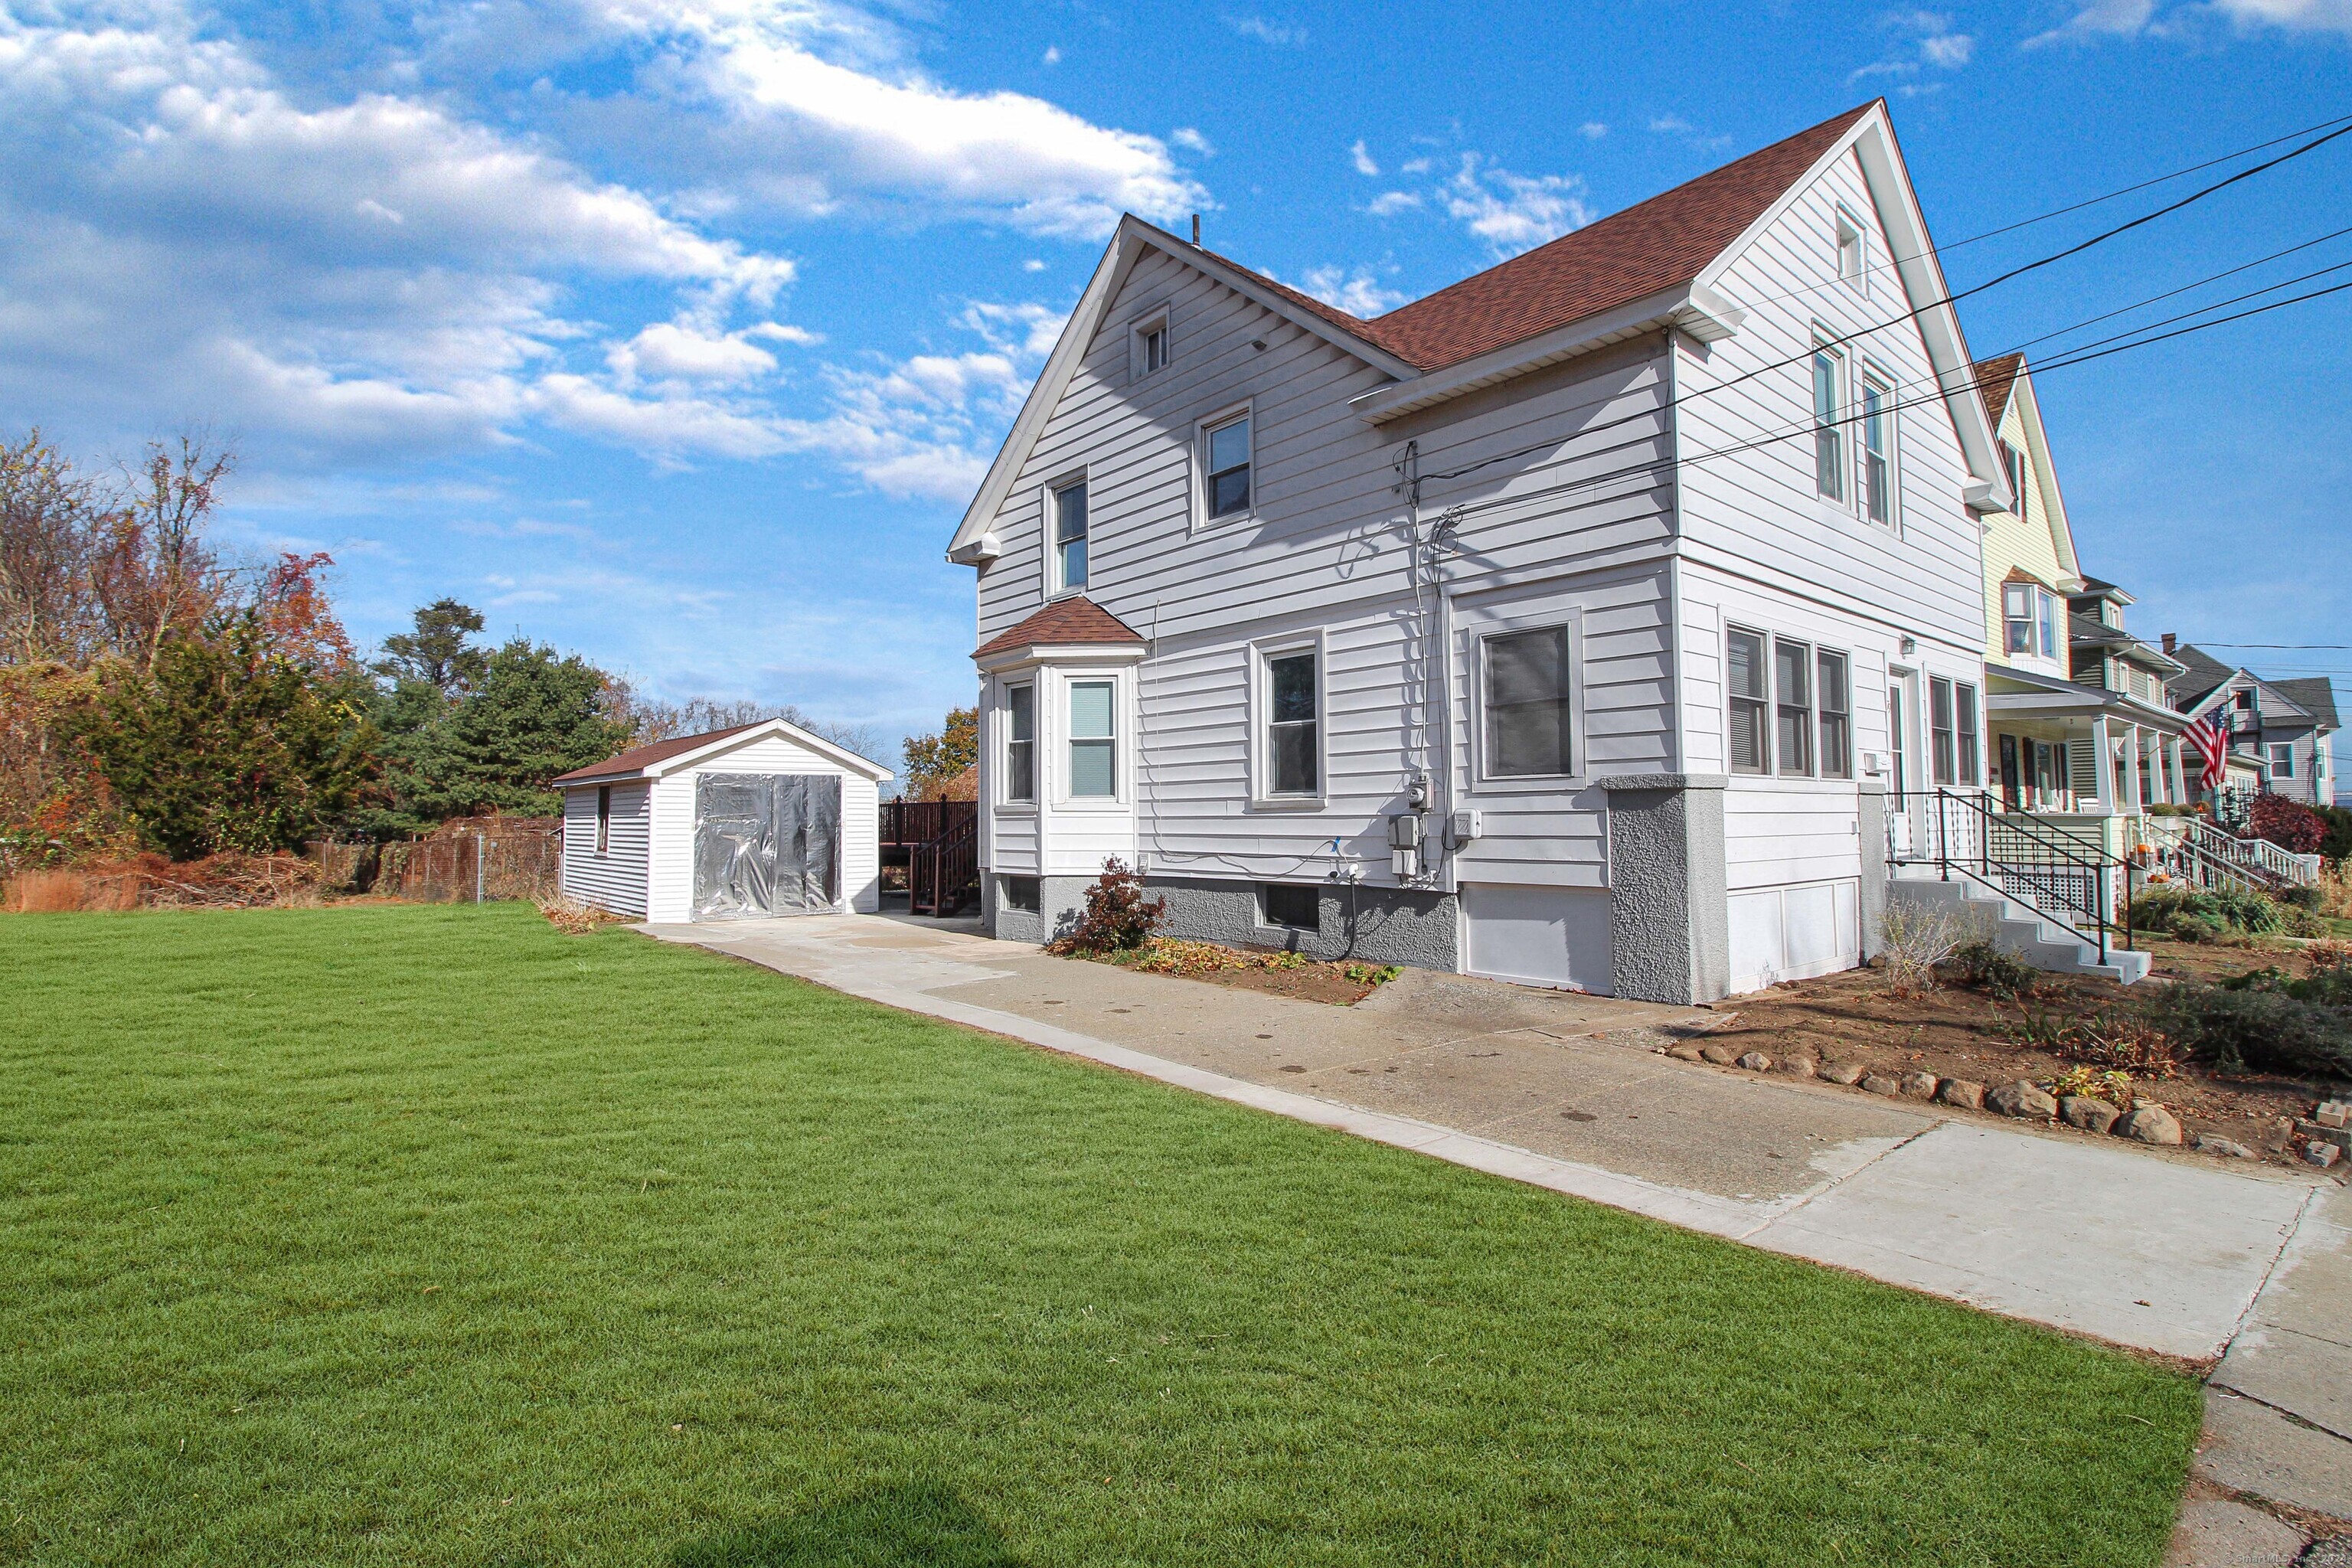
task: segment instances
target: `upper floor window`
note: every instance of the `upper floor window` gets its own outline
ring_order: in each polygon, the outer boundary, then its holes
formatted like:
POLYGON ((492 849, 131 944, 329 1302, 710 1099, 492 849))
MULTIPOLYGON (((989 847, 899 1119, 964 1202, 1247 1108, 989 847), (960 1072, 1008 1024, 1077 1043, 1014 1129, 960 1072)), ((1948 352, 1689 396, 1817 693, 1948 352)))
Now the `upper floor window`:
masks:
POLYGON ((1769 771, 1769 702, 1765 637, 1759 633, 1735 628, 1727 633, 1727 688, 1728 698, 1727 765, 1732 773, 1759 774, 1769 771))
POLYGON ((1204 490, 1207 516, 1214 519, 1248 511, 1251 506, 1252 420, 1247 413, 1208 426, 1203 433, 1206 480, 1204 490))
POLYGON ((2049 658, 2060 658, 2062 647, 2059 638, 2060 626, 2059 612, 2055 596, 2047 592, 2037 589, 2035 594, 2041 655, 2049 658))
POLYGON ((1867 372, 1863 378, 1861 420, 1864 502, 1868 518, 1876 524, 1892 525, 1895 516, 1894 428, 1892 399, 1883 381, 1867 372))
POLYGON ((1841 209, 1838 215, 1836 234, 1838 273, 1841 279, 1859 289, 1864 286, 1864 241, 1860 226, 1850 214, 1841 209))
POLYGON ((1997 443, 2003 472, 2011 492, 2013 514, 2021 518, 2027 514, 2027 467, 2025 454, 2003 438, 1997 443))
POLYGON ((2294 778, 2294 746, 2287 742, 2275 742, 2269 745, 2269 773, 2273 779, 2290 779, 2294 778))
POLYGON ((1318 793, 1319 775, 1318 660, 1315 649, 1307 647, 1273 654, 1265 658, 1265 788, 1269 795, 1311 797, 1318 793))
POLYGON ((1482 639, 1483 690, 1485 715, 1485 773, 1493 778, 1568 775, 1573 773, 1572 674, 1570 634, 1564 625, 1488 636, 1482 639))
POLYGON ((2004 650, 2011 654, 2032 655, 2036 638, 2032 603, 2034 591, 2031 584, 2012 582, 2003 584, 2004 650))
POLYGON ((1844 500, 1845 467, 1843 420, 1844 365, 1842 356, 1830 347, 1817 347, 1812 360, 1817 489, 1822 497, 1837 501, 1844 500))
POLYGON ((1084 588, 1087 582, 1087 510, 1086 484, 1083 479, 1053 490, 1055 579, 1057 591, 1084 588))
POLYGON ((1022 684, 1006 688, 1006 761, 1004 799, 1013 802, 1034 802, 1036 798, 1035 735, 1035 691, 1033 684, 1022 684))
POLYGON ((1139 379, 1150 374, 1166 366, 1170 360, 1170 332, 1168 313, 1164 309, 1136 322, 1131 329, 1130 356, 1132 378, 1139 379))
POLYGON ((1073 798, 1103 798, 1116 795, 1115 682, 1106 681, 1073 681, 1068 688, 1069 715, 1069 795, 1073 798))

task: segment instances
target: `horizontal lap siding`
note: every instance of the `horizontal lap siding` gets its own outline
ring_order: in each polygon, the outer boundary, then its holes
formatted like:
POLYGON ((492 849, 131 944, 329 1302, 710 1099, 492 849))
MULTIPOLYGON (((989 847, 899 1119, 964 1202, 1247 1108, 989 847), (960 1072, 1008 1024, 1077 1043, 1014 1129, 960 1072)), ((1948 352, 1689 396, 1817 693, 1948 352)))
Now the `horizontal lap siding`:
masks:
POLYGON ((1726 795, 1726 837, 1729 889, 1737 890, 1857 877, 1862 869, 1856 791, 1817 784, 1742 777, 1734 780, 1726 795))
POLYGON ((613 784, 606 854, 595 854, 599 793, 595 786, 564 791, 562 889, 569 896, 620 914, 643 917, 646 913, 650 819, 646 784, 613 784))
POLYGON ((689 770, 667 775, 656 785, 653 814, 652 902, 656 921, 686 921, 691 913, 697 775, 702 773, 837 776, 842 782, 841 897, 854 911, 872 912, 879 909, 878 785, 824 755, 782 736, 772 735, 689 770))
POLYGON ((1831 169, 1727 268, 1717 288, 1748 313, 1738 333, 1702 353, 1686 347, 1678 360, 1680 481, 1685 534, 1698 558, 1734 562, 1767 583, 1810 592, 1927 639, 1977 653, 1984 641, 1981 536, 1960 498, 1967 476, 1950 412, 1938 395, 1924 341, 1913 323, 1864 331, 1909 310, 1856 163, 1850 157, 1831 169), (1928 397, 1895 414, 1900 533, 1864 521, 1853 502, 1858 426, 1845 426, 1849 495, 1843 506, 1816 496, 1809 353, 1817 325, 1833 336, 1865 333, 1848 347, 1850 386, 1865 359, 1887 373, 1897 402, 1928 397), (1865 299, 1835 278, 1834 228, 1841 201, 1869 229, 1870 293, 1865 299))

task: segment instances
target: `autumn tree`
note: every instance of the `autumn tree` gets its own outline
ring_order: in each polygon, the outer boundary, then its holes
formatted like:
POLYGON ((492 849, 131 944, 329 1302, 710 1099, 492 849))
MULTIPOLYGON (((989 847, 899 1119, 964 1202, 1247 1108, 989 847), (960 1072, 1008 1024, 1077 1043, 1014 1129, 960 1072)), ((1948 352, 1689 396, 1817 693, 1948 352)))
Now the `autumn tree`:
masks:
POLYGON ((976 708, 950 710, 940 732, 910 737, 904 742, 905 787, 909 798, 944 799, 956 780, 977 763, 979 748, 976 708))

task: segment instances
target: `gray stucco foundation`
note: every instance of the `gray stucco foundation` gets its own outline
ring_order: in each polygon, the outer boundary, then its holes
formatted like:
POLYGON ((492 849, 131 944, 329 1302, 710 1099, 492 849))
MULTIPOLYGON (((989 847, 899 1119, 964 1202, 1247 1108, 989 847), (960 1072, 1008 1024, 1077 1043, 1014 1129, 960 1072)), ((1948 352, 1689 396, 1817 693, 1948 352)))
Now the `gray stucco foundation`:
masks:
POLYGON ((1886 792, 1882 780, 1864 780, 1860 786, 1857 806, 1857 827, 1860 838, 1861 870, 1859 889, 1861 955, 1865 964, 1883 951, 1882 922, 1887 903, 1889 873, 1886 824, 1886 792))
POLYGON ((1611 872, 1612 989, 1620 998, 1676 1004, 1717 1000, 1729 991, 1729 952, 1725 800, 1728 778, 1719 774, 1648 773, 1600 780, 1609 798, 1608 834, 1611 872))
MULTIPOLYGON (((1451 894, 1325 881, 1317 885, 1318 924, 1314 931, 1266 923, 1256 881, 1148 876, 1147 891, 1168 901, 1165 935, 1297 952, 1311 958, 1402 964, 1450 972, 1457 969, 1457 900, 1451 894)), ((1031 913, 1005 904, 1002 874, 989 874, 982 879, 983 914, 990 933, 1005 941, 1045 942, 1074 927, 1093 878, 1039 878, 1039 910, 1031 913)))
POLYGON ((1078 912, 1083 907, 1086 889, 1097 879, 1090 877, 1047 877, 1035 879, 1040 888, 1037 911, 1013 910, 1003 900, 1003 874, 987 873, 982 877, 982 915, 989 934, 1003 940, 1043 943, 1068 931, 1075 925, 1078 912))

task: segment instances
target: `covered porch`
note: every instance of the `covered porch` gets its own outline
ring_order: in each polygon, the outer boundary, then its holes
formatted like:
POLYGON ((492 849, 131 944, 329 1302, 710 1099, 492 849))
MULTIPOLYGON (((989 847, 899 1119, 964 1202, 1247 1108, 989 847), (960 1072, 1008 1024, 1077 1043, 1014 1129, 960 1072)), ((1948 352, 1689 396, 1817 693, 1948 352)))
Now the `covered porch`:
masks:
POLYGON ((2191 764, 2184 756, 2183 717, 2121 693, 1996 666, 1988 668, 1988 784, 1999 811, 2032 816, 2107 856, 2121 858, 2148 841, 2147 811, 2157 805, 2187 805, 2192 802, 2191 764))

